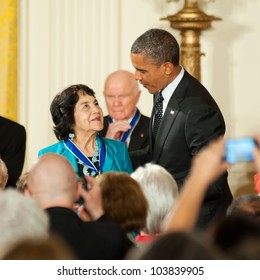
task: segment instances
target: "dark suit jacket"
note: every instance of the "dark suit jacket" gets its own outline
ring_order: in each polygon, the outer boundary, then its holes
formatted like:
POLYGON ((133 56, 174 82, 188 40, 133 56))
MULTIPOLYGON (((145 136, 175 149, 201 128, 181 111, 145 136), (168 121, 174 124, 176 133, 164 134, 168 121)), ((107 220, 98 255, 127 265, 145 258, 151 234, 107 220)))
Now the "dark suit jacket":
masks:
MULTIPOLYGON (((145 151, 139 151, 130 154, 134 169, 146 162, 152 161, 166 168, 172 174, 180 189, 184 181, 190 170, 192 157, 203 147, 210 141, 225 133, 225 125, 223 117, 220 110, 212 97, 199 81, 198 81, 186 71, 183 77, 170 99, 155 140, 152 140, 152 121, 150 125, 150 134, 149 149, 145 151)), ((220 211, 224 211, 232 200, 232 196, 227 181, 227 173, 209 187, 208 191, 201 209, 198 225, 202 227, 206 226, 213 217, 220 211)), ((155 98, 158 98, 156 93, 155 98)))
POLYGON ((126 235, 117 224, 114 223, 104 217, 98 221, 88 222, 83 222, 72 210, 61 207, 55 207, 51 208, 47 208, 46 210, 50 218, 50 230, 58 234, 67 242, 79 259, 87 259, 98 260, 105 259, 103 260, 123 259, 130 246, 132 245, 126 235))
POLYGON ((15 186, 17 180, 21 174, 23 167, 25 155, 26 141, 26 135, 25 128, 21 125, 15 122, 0 116, 0 155, 2 159, 5 163, 7 167, 9 175, 9 180, 8 178, 7 186, 15 186))
MULTIPOLYGON (((134 128, 132 132, 130 142, 128 147, 128 151, 132 151, 142 149, 149 145, 149 128, 150 118, 141 114, 141 116, 138 122, 134 128)), ((99 136, 105 137, 108 128, 109 122, 109 116, 105 116, 104 119, 104 126, 103 130, 99 132, 99 136)))

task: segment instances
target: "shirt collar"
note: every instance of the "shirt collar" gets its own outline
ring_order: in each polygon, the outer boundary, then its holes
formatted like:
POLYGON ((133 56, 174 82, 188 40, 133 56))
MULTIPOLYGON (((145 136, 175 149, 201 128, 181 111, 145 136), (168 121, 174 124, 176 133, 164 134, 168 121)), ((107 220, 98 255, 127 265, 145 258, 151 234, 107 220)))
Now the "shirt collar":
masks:
POLYGON ((162 93, 163 99, 164 97, 164 103, 165 101, 167 105, 173 93, 177 87, 184 75, 185 70, 184 72, 183 66, 182 68, 181 66, 181 70, 177 77, 168 85, 163 89, 162 93))

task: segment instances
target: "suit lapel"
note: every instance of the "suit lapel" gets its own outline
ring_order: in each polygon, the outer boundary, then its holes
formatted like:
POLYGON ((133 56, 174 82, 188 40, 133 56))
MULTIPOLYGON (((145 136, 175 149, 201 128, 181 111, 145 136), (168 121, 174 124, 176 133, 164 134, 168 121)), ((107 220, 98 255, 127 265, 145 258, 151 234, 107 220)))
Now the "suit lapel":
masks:
POLYGON ((174 103, 173 100, 170 105, 170 102, 169 102, 165 111, 159 130, 158 130, 156 138, 154 142, 153 153, 153 158, 159 158, 159 156, 164 145, 164 143, 170 130, 173 125, 176 118, 179 112, 179 106, 175 99, 174 103))
MULTIPOLYGON (((187 72, 185 71, 183 78, 180 82, 176 89, 173 93, 169 101, 164 114, 163 117, 159 130, 158 130, 156 138, 153 144, 153 157, 154 159, 158 159, 160 155, 168 135, 174 123, 179 112, 179 106, 180 102, 184 99, 185 92, 186 90, 187 72)), ((151 133, 150 135, 152 135, 152 122, 151 120, 151 124, 150 129, 151 133)), ((152 144, 152 136, 149 138, 152 144)), ((154 113, 154 107, 153 109, 152 116, 154 113)))
POLYGON ((142 121, 142 114, 140 118, 140 119, 133 130, 131 136, 131 138, 128 149, 134 150, 138 150, 142 146, 145 141, 145 137, 143 137, 144 133, 144 127, 141 125, 142 121))

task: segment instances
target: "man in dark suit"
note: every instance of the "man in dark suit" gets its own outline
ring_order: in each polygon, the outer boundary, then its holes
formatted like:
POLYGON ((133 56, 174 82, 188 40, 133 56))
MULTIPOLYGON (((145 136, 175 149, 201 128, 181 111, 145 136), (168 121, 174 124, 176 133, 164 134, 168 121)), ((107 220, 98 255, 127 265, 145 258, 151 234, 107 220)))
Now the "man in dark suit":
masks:
POLYGON ((105 100, 109 115, 104 117, 104 128, 99 134, 103 137, 119 140, 126 143, 129 151, 137 150, 146 147, 149 143, 149 126, 150 118, 142 115, 136 106, 140 96, 140 92, 137 81, 135 79, 133 73, 123 70, 119 70, 110 74, 105 81, 104 92, 105 100))
MULTIPOLYGON (((135 40, 131 48, 131 61, 136 70, 135 77, 154 97, 155 103, 152 114, 152 119, 150 127, 150 141, 149 148, 145 151, 133 152, 131 156, 133 166, 135 168, 147 162, 152 161, 166 168, 173 176, 177 182, 180 190, 189 172, 193 156, 212 140, 225 133, 225 123, 219 107, 204 86, 184 69, 179 63, 179 46, 176 40, 171 33, 161 29, 152 29, 147 31, 135 40), (159 126, 157 120, 162 112, 162 118, 159 126), (155 136, 154 122, 159 129, 155 136)), ((204 199, 198 220, 197 226, 204 228, 208 225, 217 214, 224 213, 227 207, 232 200, 232 195, 227 180, 227 172, 211 185, 210 185, 204 199)))
POLYGON ((10 186, 15 187, 17 180, 21 174, 23 168, 25 156, 26 140, 26 133, 25 128, 21 125, 15 122, 0 116, 0 156, 5 163, 7 167, 9 176, 6 186, 10 186))
POLYGON ((39 158, 38 161, 29 172, 27 188, 25 191, 25 195, 31 196, 37 200, 43 210, 44 208, 50 217, 50 230, 63 238, 71 248, 79 259, 123 259, 128 249, 132 245, 127 237, 118 224, 113 223, 109 218, 104 215, 101 191, 96 181, 96 179, 90 176, 86 178, 88 185, 87 191, 83 189, 81 183, 77 181, 76 173, 68 160, 63 156, 52 153, 47 153, 39 158), (86 222, 82 221, 74 211, 76 206, 75 201, 78 201, 80 195, 84 202, 84 206, 89 216, 90 221, 86 222))

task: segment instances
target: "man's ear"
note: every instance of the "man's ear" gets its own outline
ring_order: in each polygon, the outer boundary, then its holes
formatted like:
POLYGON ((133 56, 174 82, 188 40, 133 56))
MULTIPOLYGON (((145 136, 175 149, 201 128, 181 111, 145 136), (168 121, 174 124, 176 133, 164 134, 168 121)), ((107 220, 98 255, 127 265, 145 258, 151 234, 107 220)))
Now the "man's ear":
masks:
POLYGON ((165 62, 164 65, 165 69, 165 73, 168 75, 169 75, 173 72, 174 66, 171 62, 165 62))
POLYGON ((27 197, 32 197, 32 194, 28 188, 27 186, 24 190, 24 195, 27 197))

